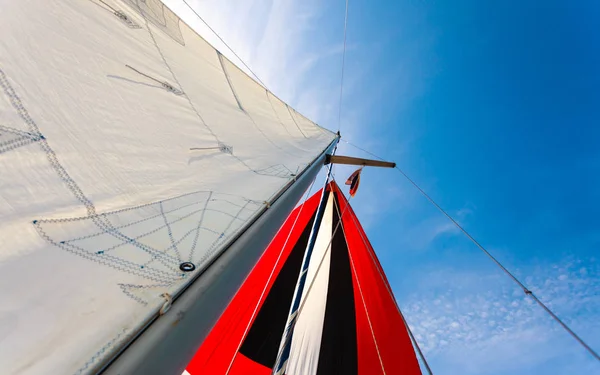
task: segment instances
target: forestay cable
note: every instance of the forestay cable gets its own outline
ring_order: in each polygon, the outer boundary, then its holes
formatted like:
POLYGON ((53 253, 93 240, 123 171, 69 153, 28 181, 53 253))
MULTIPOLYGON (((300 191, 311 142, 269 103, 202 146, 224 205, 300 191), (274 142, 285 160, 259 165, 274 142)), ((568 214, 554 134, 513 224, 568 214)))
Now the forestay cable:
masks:
MULTIPOLYGON (((581 345, 595 358, 600 361, 600 355, 596 352, 549 308, 528 288, 507 269, 487 250, 473 237, 449 214, 440 206, 414 181, 401 169, 397 165, 395 168, 428 200, 461 231, 465 235, 507 275, 523 290, 525 294, 529 296, 553 318, 558 323, 581 345)), ((380 160, 384 160, 384 159, 346 140, 342 140, 347 144, 356 148, 380 160)))

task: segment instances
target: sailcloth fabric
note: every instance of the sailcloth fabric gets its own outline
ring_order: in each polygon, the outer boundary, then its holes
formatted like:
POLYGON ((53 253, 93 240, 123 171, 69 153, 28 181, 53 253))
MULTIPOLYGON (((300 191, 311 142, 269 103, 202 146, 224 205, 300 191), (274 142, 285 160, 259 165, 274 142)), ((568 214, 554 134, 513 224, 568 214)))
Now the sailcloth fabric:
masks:
MULTIPOLYGON (((417 360, 405 326, 390 291, 388 282, 369 242, 352 209, 335 183, 330 183, 326 188, 324 200, 325 208, 309 266, 296 321, 291 338, 291 347, 285 370, 286 375, 315 375, 336 374, 376 375, 393 374, 416 375, 421 374, 417 360)), ((322 192, 318 192, 292 213, 223 314, 186 369, 189 374, 270 375, 276 362, 302 264, 322 192)))
POLYGON ((303 117, 232 64, 158 0, 75 0, 63 1, 25 0, 2 2, 0 14, 0 364, 2 374, 80 374, 93 372, 114 355, 213 259, 269 205, 271 201, 329 146, 336 136, 303 117))

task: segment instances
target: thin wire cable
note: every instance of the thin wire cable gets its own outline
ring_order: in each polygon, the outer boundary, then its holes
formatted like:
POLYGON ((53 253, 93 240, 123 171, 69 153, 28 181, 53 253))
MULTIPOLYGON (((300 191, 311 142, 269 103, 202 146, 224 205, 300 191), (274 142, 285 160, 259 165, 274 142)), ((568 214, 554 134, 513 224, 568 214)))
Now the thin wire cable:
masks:
MULTIPOLYGON (((394 302, 398 312, 406 328, 410 338, 417 351, 419 356, 429 375, 433 375, 433 373, 424 354, 423 353, 406 320, 404 316, 385 276, 377 260, 375 255, 372 250, 372 247, 367 242, 362 230, 358 230, 360 236, 363 243, 373 262, 377 267, 378 272, 389 294, 394 302)), ((360 228, 359 224, 355 216, 351 214, 351 217, 357 229, 360 228)))
MULTIPOLYGON (((257 302, 239 343, 229 365, 225 375, 228 375, 232 367, 237 353, 240 349, 244 341, 256 314, 259 306, 266 292, 266 290, 272 278, 283 253, 285 249, 298 220, 301 215, 305 205, 307 197, 309 197, 316 180, 316 177, 314 178, 305 196, 305 200, 302 204, 298 213, 282 247, 265 285, 257 302)), ((242 285, 246 282, 247 278, 252 274, 252 270, 246 279, 242 285)))
POLYGON ((338 132, 340 131, 341 125, 342 102, 343 94, 344 73, 345 67, 346 41, 347 37, 347 26, 348 16, 349 0, 346 0, 345 5, 344 33, 343 44, 342 64, 341 71, 340 97, 339 100, 338 124, 338 132))
MULTIPOLYGON (((595 358, 600 361, 600 355, 597 353, 578 335, 549 308, 528 288, 515 276, 506 268, 487 250, 473 237, 449 214, 440 206, 414 181, 401 169, 397 165, 395 168, 432 204, 445 216, 490 259, 524 291, 524 293, 530 297, 541 307, 558 323, 581 345, 595 358)), ((345 140, 344 142, 380 160, 384 160, 384 159, 368 151, 345 140)))
POLYGON ((223 39, 196 11, 186 0, 182 0, 186 5, 198 18, 201 22, 205 24, 214 35, 230 50, 233 54, 252 74, 263 87, 268 90, 266 85, 260 78, 244 61, 223 39))

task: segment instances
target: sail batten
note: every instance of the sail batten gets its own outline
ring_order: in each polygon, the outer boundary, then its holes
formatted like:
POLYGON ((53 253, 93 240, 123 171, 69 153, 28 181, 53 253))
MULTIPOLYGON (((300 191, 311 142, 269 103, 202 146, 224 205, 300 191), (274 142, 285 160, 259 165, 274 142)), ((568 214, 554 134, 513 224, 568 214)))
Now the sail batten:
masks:
POLYGON ((91 0, 56 2, 29 0, 5 4, 0 15, 0 182, 0 301, 0 325, 13 327, 0 343, 0 364, 6 373, 38 374, 55 373, 90 373, 121 349, 183 289, 255 221, 329 147, 335 136, 309 121, 301 125, 304 134, 295 133, 278 116, 265 89, 224 58, 230 83, 216 51, 158 0, 91 0), (231 93, 234 86, 243 112, 231 93), (190 148, 212 148, 192 152, 190 148))

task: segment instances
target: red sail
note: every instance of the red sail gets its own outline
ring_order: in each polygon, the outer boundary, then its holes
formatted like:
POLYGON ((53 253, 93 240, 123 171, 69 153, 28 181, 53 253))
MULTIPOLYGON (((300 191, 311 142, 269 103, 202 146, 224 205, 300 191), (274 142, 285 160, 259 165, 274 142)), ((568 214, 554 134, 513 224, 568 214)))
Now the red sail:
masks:
POLYGON ((306 249, 319 203, 326 204, 323 216, 317 223, 317 235, 299 310, 291 339, 291 353, 286 369, 287 375, 302 375, 349 374, 362 375, 397 374, 414 375, 421 374, 409 337, 380 264, 355 214, 336 184, 330 182, 324 194, 320 191, 294 210, 271 243, 186 369, 189 374, 270 375, 277 358, 306 249))

